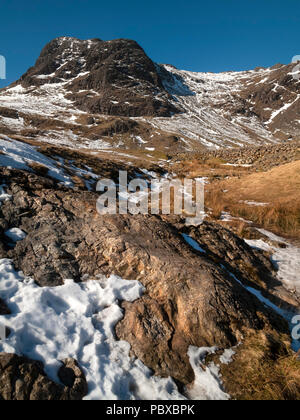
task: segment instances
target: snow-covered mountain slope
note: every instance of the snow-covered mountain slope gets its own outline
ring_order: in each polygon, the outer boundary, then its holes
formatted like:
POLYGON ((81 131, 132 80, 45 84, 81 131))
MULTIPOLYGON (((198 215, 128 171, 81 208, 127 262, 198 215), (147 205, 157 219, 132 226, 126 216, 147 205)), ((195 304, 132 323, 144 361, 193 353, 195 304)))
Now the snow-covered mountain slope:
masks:
POLYGON ((300 136, 300 82, 294 70, 295 65, 278 65, 268 69, 258 69, 246 72, 210 73, 196 73, 179 70, 169 65, 154 64, 138 44, 129 40, 116 40, 112 41, 90 40, 85 41, 65 37, 53 40, 45 47, 35 65, 14 84, 0 92, 0 130, 2 134, 16 134, 44 141, 78 147, 86 147, 98 150, 110 148, 141 150, 151 154, 155 151, 170 153, 196 150, 204 147, 215 148, 274 143, 300 136), (114 118, 122 119, 121 123, 116 123, 114 118))
MULTIPOLYGON (((179 133, 196 140, 208 147, 241 146, 248 144, 259 144, 279 141, 276 131, 272 130, 271 123, 275 118, 288 109, 288 107, 280 107, 278 111, 276 104, 271 108, 263 107, 263 111, 271 117, 265 120, 255 110, 256 103, 250 98, 244 99, 247 90, 251 90, 250 86, 255 87, 258 80, 260 84, 271 82, 272 76, 279 69, 262 69, 255 71, 222 73, 218 74, 208 73, 196 73, 178 70, 170 66, 162 67, 172 76, 163 80, 166 90, 173 95, 174 103, 180 104, 184 112, 168 118, 156 118, 152 121, 155 126, 168 131, 179 133)), ((300 97, 296 92, 292 100, 298 101, 300 97)), ((282 65, 282 71, 286 73, 287 67, 282 65)), ((299 130, 300 128, 299 121, 297 121, 299 130)))

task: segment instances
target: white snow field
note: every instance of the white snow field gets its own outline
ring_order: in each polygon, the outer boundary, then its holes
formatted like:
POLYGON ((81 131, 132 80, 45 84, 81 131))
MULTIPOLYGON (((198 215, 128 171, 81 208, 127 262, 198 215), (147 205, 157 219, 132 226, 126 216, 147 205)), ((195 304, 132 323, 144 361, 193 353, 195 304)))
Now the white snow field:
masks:
MULTIPOLYGON (((24 277, 21 273, 16 272, 10 260, 4 259, 0 262, 0 283, 1 297, 7 302, 12 314, 8 316, 0 316, 0 323, 11 329, 11 334, 5 342, 0 341, 0 352, 5 352, 21 354, 44 363, 46 373, 54 380, 59 382, 57 373, 63 359, 70 357, 75 358, 83 369, 87 377, 89 393, 86 399, 91 400, 121 399, 140 400, 179 400, 187 398, 180 393, 174 381, 170 378, 156 377, 140 360, 129 357, 130 345, 124 341, 117 341, 114 334, 114 326, 124 316, 118 301, 135 301, 145 292, 143 287, 138 281, 127 281, 115 276, 108 278, 102 277, 79 284, 67 279, 63 286, 52 288, 47 287, 43 288, 38 287, 31 278, 24 277)), ((203 364, 204 356, 214 350, 191 348, 189 354, 196 377, 195 385, 186 392, 187 397, 201 400, 214 399, 230 399, 223 391, 218 367, 211 363, 206 369, 203 364)))

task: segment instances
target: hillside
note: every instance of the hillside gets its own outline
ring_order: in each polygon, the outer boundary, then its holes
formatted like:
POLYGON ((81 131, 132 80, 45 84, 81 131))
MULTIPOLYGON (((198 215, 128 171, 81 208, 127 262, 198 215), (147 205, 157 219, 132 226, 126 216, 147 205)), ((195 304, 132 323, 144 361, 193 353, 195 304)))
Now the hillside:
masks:
MULTIPOLYGON (((0 400, 265 400, 300 400, 300 341, 294 333, 296 315, 300 312, 300 230, 299 81, 293 76, 294 65, 279 65, 237 73, 193 73, 153 62, 135 41, 123 39, 108 41, 61 37, 46 45, 36 63, 17 81, 0 92, 0 400), (205 187, 205 205, 201 212, 202 218, 192 218, 186 208, 179 214, 163 211, 168 203, 160 202, 156 210, 149 204, 153 195, 160 197, 164 190, 157 182, 178 183, 186 178, 205 187), (109 188, 115 193, 115 210, 105 215, 98 211, 99 194, 109 188), (122 189, 121 175, 127 176, 126 189, 122 189), (125 203, 126 209, 134 207, 136 212, 120 212, 125 203), (140 211, 144 199, 148 212, 140 211), (147 196, 143 188, 151 190, 152 194, 147 196)), ((181 202, 194 198, 195 191, 180 183, 181 202)), ((176 196, 170 186, 170 201, 176 196)))
POLYGON ((294 65, 277 65, 271 68, 263 68, 237 73, 232 72, 217 74, 182 71, 168 65, 159 65, 153 62, 136 42, 127 40, 102 41, 98 39, 83 41, 78 39, 63 37, 51 41, 43 50, 35 65, 26 72, 19 80, 0 92, 0 123, 3 133, 10 135, 16 134, 52 143, 96 150, 113 150, 117 153, 139 150, 149 159, 159 153, 163 157, 179 152, 200 150, 204 148, 237 147, 248 145, 268 144, 299 138, 300 123, 299 106, 300 84, 293 72, 294 65))

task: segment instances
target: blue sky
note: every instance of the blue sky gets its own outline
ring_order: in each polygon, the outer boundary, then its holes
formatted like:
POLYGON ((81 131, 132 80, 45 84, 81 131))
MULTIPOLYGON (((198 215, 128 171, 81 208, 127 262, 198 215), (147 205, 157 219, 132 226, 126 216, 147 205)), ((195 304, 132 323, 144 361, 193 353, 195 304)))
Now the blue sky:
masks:
POLYGON ((0 8, 1 21, 0 28, 0 54, 7 58, 7 81, 0 81, 0 88, 17 79, 34 63, 44 45, 52 39, 59 36, 73 36, 84 39, 95 38, 106 40, 123 37, 134 39, 139 42, 154 61, 173 64, 179 68, 195 71, 221 71, 250 69, 259 66, 269 66, 279 62, 288 63, 294 55, 300 54, 300 0, 214 0, 208 1, 184 0, 154 0, 146 2, 134 0, 121 1, 77 0, 31 0, 27 3, 23 0, 2 0, 0 8))

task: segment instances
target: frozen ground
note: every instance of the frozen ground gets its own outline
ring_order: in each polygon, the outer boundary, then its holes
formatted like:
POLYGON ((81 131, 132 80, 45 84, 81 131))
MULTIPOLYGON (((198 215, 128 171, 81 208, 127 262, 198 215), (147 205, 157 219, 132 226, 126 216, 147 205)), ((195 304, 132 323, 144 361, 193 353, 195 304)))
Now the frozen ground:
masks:
MULTIPOLYGON (((21 354, 44 363, 46 372, 53 380, 58 381, 57 374, 61 360, 72 357, 78 360, 86 375, 89 387, 89 393, 86 399, 140 399, 173 400, 186 398, 201 400, 227 400, 231 397, 223 390, 219 366, 212 363, 204 366, 205 356, 215 352, 216 348, 200 348, 190 347, 189 352, 190 361, 195 373, 196 380, 193 387, 185 390, 185 395, 180 394, 174 381, 170 378, 165 379, 153 376, 150 370, 138 360, 129 356, 130 346, 127 342, 115 340, 114 326, 124 316, 119 304, 120 300, 133 301, 139 298, 144 292, 143 286, 135 281, 127 281, 115 276, 109 278, 101 277, 77 285, 71 280, 66 280, 64 285, 56 288, 39 288, 31 278, 27 278, 16 272, 10 260, 0 260, 0 284, 1 296, 9 305, 12 315, 0 317, 0 322, 10 328, 11 334, 5 342, 0 342, 0 351, 11 352, 21 354)), ((274 261, 278 262, 279 270, 278 276, 283 282, 297 280, 299 271, 299 249, 288 248, 275 250, 279 255, 274 254, 274 261)), ((250 288, 246 288, 262 302, 290 321, 292 315, 278 308, 257 290, 250 288)), ((220 358, 220 363, 230 363, 236 351, 228 348, 220 358)), ((247 241, 251 246, 268 250, 272 248, 266 241, 247 241)), ((11 240, 22 240, 24 233, 13 228, 5 233, 12 236, 11 240)), ((185 234, 184 239, 197 251, 204 252, 197 242, 185 234)), ((261 231, 273 241, 283 241, 282 239, 266 231, 261 231)), ((299 342, 293 342, 294 350, 299 350, 299 342)), ((5 188, 1 192, 5 197, 5 188)))
POLYGON ((28 144, 13 140, 5 136, 0 136, 0 151, 2 152, 0 155, 0 166, 5 167, 22 170, 30 170, 29 164, 37 164, 42 166, 48 168, 48 175, 51 177, 68 186, 72 186, 72 180, 64 173, 63 169, 59 168, 54 160, 48 158, 37 151, 36 148, 28 144))
POLYGON ((273 234, 263 229, 258 230, 273 242, 267 242, 261 239, 259 240, 245 240, 250 246, 267 251, 272 252, 272 260, 278 271, 278 278, 290 291, 295 292, 300 296, 300 249, 292 245, 284 239, 273 234), (276 243, 284 245, 283 248, 276 246, 276 243))
MULTIPOLYGON (((63 159, 56 156, 56 160, 48 157, 37 151, 37 148, 26 143, 11 139, 6 136, 0 135, 0 167, 6 167, 21 170, 34 171, 34 167, 30 165, 37 165, 48 169, 48 176, 56 180, 67 187, 71 188, 75 185, 72 180, 72 176, 66 174, 66 170, 70 173, 82 179, 86 187, 90 192, 94 187, 99 177, 97 174, 93 173, 90 168, 82 169, 69 162, 68 163, 63 159)), ((4 191, 4 186, 0 186, 0 203, 10 198, 4 191)))
MULTIPOLYGON (((133 301, 139 298, 144 292, 143 286, 135 281, 127 281, 115 276, 109 278, 101 277, 77 285, 71 280, 66 280, 64 285, 56 288, 40 288, 32 280, 15 271, 11 260, 0 260, 0 282, 1 296, 9 305, 12 315, 8 316, 0 316, 0 322, 12 330, 6 342, 0 342, 0 352, 9 352, 21 354, 44 363, 46 372, 53 380, 58 381, 57 372, 63 359, 73 357, 79 362, 87 377, 89 392, 86 398, 91 400, 108 399, 178 400, 187 398, 180 393, 174 381, 170 378, 165 379, 154 376, 149 369, 138 360, 129 356, 130 345, 126 342, 115 340, 114 326, 124 316, 119 304, 120 300, 133 301)), ((205 356, 215 349, 199 349, 191 347, 189 351, 190 360, 195 371, 196 381, 193 387, 187 391, 187 397, 201 400, 214 399, 230 399, 223 391, 218 367, 211 363, 206 369, 203 364, 205 356)))
MULTIPOLYGON (((274 234, 263 229, 257 229, 271 241, 270 243, 263 240, 245 240, 251 247, 272 253, 271 259, 274 265, 278 270, 277 277, 288 290, 300 296, 300 249, 292 245, 288 242, 274 234), (282 248, 275 245, 277 243, 286 246, 282 248)), ((289 323, 291 331, 294 327, 293 320, 296 314, 279 308, 267 299, 258 291, 252 288, 248 288, 249 291, 254 294, 265 304, 273 309, 287 320, 289 323)), ((293 339, 292 346, 293 350, 298 351, 300 350, 300 340, 293 339)), ((298 313, 300 313, 300 309, 299 307, 298 313)))

